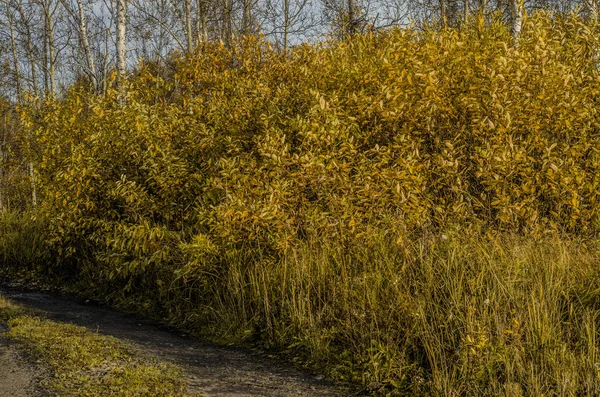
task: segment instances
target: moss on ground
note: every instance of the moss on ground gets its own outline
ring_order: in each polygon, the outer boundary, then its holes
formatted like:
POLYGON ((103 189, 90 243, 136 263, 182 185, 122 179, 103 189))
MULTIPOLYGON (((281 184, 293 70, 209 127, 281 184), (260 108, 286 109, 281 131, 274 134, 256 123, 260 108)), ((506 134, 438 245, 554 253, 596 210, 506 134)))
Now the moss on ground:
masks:
POLYGON ((8 330, 3 336, 21 343, 32 355, 48 365, 52 376, 43 382, 42 387, 60 396, 154 396, 188 396, 187 383, 181 370, 172 364, 160 362, 139 357, 131 347, 116 338, 97 334, 89 331, 83 327, 51 321, 40 315, 16 305, 0 295, 0 322, 8 324, 8 330))

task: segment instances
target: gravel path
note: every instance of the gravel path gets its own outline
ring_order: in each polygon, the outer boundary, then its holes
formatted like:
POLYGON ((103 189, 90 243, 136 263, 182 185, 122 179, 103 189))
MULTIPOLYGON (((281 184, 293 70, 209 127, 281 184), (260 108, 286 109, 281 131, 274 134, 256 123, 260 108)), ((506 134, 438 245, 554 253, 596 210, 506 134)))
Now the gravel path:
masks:
MULTIPOLYGON (((23 290, 0 285, 0 293, 19 304, 45 312, 50 319, 84 326, 91 330, 116 337, 130 342, 143 354, 176 363, 184 369, 189 377, 192 391, 202 392, 207 397, 326 397, 356 395, 328 383, 318 376, 292 368, 284 363, 244 349, 219 347, 196 339, 178 335, 157 325, 153 322, 133 315, 125 314, 103 307, 78 302, 70 298, 46 293, 23 290)), ((17 397, 35 395, 27 393, 31 373, 22 365, 18 364, 11 349, 4 349, 1 345, 0 367, 10 368, 14 368, 18 376, 9 376, 19 388, 23 388, 26 394, 13 394, 17 397)), ((8 392, 4 392, 0 385, 0 396, 14 396, 8 392)), ((0 368, 0 379, 5 379, 5 375, 0 368)))

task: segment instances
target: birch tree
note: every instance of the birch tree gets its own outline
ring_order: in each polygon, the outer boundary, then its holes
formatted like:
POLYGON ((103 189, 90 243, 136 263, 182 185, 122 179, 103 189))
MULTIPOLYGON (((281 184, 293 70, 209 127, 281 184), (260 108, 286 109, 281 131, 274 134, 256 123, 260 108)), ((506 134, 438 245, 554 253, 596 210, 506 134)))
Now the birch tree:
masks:
POLYGON ((191 0, 185 0, 185 28, 186 36, 187 52, 191 54, 193 51, 193 41, 192 18, 192 7, 191 0))
POLYGON ((56 95, 56 69, 57 53, 55 45, 55 20, 54 20, 59 4, 57 1, 49 0, 42 0, 41 5, 43 14, 44 26, 43 43, 44 41, 44 71, 45 89, 46 93, 52 96, 56 95))
POLYGON ((274 41, 286 54, 290 46, 297 42, 302 41, 313 36, 317 35, 322 22, 319 18, 317 7, 314 1, 310 0, 266 0, 262 7, 259 11, 263 20, 263 31, 268 38, 274 41))
POLYGON ((24 8, 22 0, 18 0, 14 3, 19 16, 18 25, 22 28, 24 33, 23 38, 26 48, 26 56, 29 62, 30 70, 30 77, 31 89, 34 95, 38 95, 39 91, 36 60, 36 53, 33 41, 34 40, 30 23, 29 17, 24 8))
POLYGON ((117 0, 117 16, 116 39, 116 48, 117 68, 118 82, 120 87, 122 87, 122 83, 126 75, 127 66, 126 49, 127 42, 126 41, 127 15, 127 0, 117 0))
POLYGON ((519 38, 521 32, 523 16, 524 16, 524 0, 511 0, 512 20, 512 33, 515 38, 519 38))
POLYGON ((197 35, 199 43, 203 43, 208 41, 208 7, 207 0, 197 0, 197 35))
POLYGON ((442 26, 447 27, 448 22, 448 18, 447 13, 448 5, 447 0, 440 0, 440 17, 442 25, 442 26))
POLYGON ((231 45, 233 38, 233 0, 223 0, 222 19, 221 37, 227 46, 231 45))
POLYGON ((249 35, 253 34, 252 8, 253 4, 253 0, 242 0, 243 9, 242 24, 242 35, 249 35))
POLYGON ((16 94, 17 102, 21 101, 23 95, 21 81, 21 75, 19 63, 19 59, 15 31, 15 21, 13 11, 7 1, 6 6, 6 13, 9 31, 10 33, 10 43, 12 59, 13 69, 13 73, 16 89, 16 94))
POLYGON ((94 92, 98 92, 100 89, 99 81, 93 52, 90 42, 87 19, 82 0, 76 0, 76 5, 77 9, 76 12, 73 10, 67 0, 61 0, 63 5, 75 20, 78 27, 79 44, 86 59, 85 72, 89 79, 94 92))
POLYGON ((358 23, 357 8, 355 0, 348 0, 348 17, 347 26, 346 30, 348 35, 352 35, 356 33, 358 29, 358 23))

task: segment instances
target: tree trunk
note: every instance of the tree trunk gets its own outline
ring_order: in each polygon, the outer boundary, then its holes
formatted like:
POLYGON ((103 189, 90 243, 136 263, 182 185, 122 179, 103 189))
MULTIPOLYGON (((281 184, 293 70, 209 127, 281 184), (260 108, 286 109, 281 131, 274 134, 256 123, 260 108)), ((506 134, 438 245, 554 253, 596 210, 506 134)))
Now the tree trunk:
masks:
POLYGON ((356 7, 355 0, 348 0, 348 14, 347 29, 347 34, 352 35, 357 31, 356 11, 356 7))
POLYGON ((44 56, 46 61, 45 66, 46 81, 49 81, 49 87, 47 84, 46 89, 50 96, 54 96, 56 92, 56 77, 54 37, 54 25, 53 16, 55 9, 51 10, 52 4, 45 2, 43 3, 45 32, 44 46, 46 50, 44 56))
POLYGON ((233 0, 223 0, 223 18, 222 37, 228 47, 232 44, 233 39, 232 18, 233 4, 233 0))
POLYGON ((126 53, 126 44, 127 8, 126 0, 117 0, 117 36, 116 41, 117 63, 117 74, 119 89, 122 89, 124 80, 126 75, 127 64, 126 53))
POLYGON ((440 0, 440 16, 442 23, 443 28, 447 27, 447 0, 440 0))
POLYGON ((88 72, 94 92, 98 92, 99 90, 98 77, 96 71, 94 59, 92 51, 90 46, 86 19, 84 10, 82 0, 77 0, 78 12, 78 21, 81 44, 87 61, 88 72))
POLYGON ((37 70, 32 40, 32 36, 29 24, 26 20, 26 14, 23 8, 22 0, 21 0, 16 4, 21 20, 22 24, 24 24, 25 32, 25 39, 27 51, 27 57, 29 61, 31 70, 31 74, 32 90, 35 96, 39 94, 37 79, 37 70))
POLYGON ((289 37, 290 20, 289 1, 291 0, 284 0, 284 35, 283 39, 284 53, 286 54, 288 53, 289 37))
POLYGON ((586 6, 589 20, 593 22, 598 22, 598 5, 597 0, 586 0, 586 6))
POLYGON ((193 33, 192 29, 191 6, 191 0, 185 0, 185 24, 187 51, 190 55, 193 51, 193 33))
POLYGON ((20 102, 22 98, 22 92, 21 79, 17 49, 17 47, 14 29, 14 17, 7 3, 7 14, 10 32, 11 48, 15 82, 16 86, 16 92, 17 102, 20 102))
POLYGON ((37 199, 37 189, 35 177, 35 171, 33 162, 29 162, 29 171, 32 190, 32 205, 33 207, 37 207, 38 200, 37 199))
POLYGON ((104 45, 105 45, 103 57, 102 72, 102 93, 106 93, 108 89, 108 84, 109 82, 107 77, 109 65, 109 58, 110 50, 109 46, 111 35, 111 29, 107 28, 105 31, 105 40, 104 45))
POLYGON ((197 19, 198 29, 197 27, 198 35, 198 40, 201 44, 208 41, 208 12, 207 7, 206 0, 197 0, 197 19))
POLYGON ((511 0, 512 14, 512 33, 515 38, 519 38, 521 32, 523 15, 524 11, 523 10, 524 6, 523 4, 523 0, 511 0))
POLYGON ((251 16, 252 0, 243 0, 243 19, 242 23, 243 29, 243 34, 246 35, 251 35, 252 33, 252 23, 251 16))

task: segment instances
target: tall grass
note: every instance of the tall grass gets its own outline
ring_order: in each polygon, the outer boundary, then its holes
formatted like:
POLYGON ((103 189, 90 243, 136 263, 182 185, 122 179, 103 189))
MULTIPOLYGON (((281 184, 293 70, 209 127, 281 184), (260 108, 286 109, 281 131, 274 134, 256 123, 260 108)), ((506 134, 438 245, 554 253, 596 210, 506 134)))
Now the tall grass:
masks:
POLYGON ((234 263, 224 277, 214 284, 212 299, 199 318, 211 318, 212 333, 241 336, 264 332, 263 339, 303 354, 335 376, 364 383, 370 390, 401 395, 405 394, 454 396, 459 395, 598 395, 600 389, 597 329, 600 289, 595 287, 600 271, 597 250, 564 237, 534 239, 508 235, 496 236, 466 235, 456 232, 399 243, 383 236, 374 237, 362 245, 346 249, 323 239, 315 239, 292 249, 279 264, 266 258, 250 263, 241 260, 234 263))
POLYGON ((9 273, 13 274, 18 273, 22 276, 26 276, 30 271, 41 271, 47 269, 47 260, 46 251, 44 246, 45 240, 43 222, 37 218, 33 212, 11 211, 0 211, 0 277, 5 276, 9 273))
MULTIPOLYGON (((114 301, 141 310, 151 305, 176 325, 227 342, 251 341, 284 352, 326 372, 333 378, 361 383, 375 395, 497 396, 596 395, 600 394, 600 359, 598 337, 598 322, 600 310, 600 256, 597 243, 556 235, 539 238, 504 233, 494 235, 456 230, 443 233, 424 233, 409 240, 397 240, 391 232, 374 234, 361 243, 341 244, 324 236, 313 236, 292 246, 281 259, 242 250, 227 257, 227 271, 213 274, 212 281, 201 286, 193 279, 171 287, 169 296, 149 289, 122 295, 114 301), (146 304, 135 307, 134 302, 146 304)), ((40 262, 39 227, 36 232, 29 218, 4 215, 1 223, 0 253, 4 265, 14 270, 22 266, 42 275, 41 269, 25 265, 40 262)), ((114 298, 114 291, 97 289, 93 292, 96 297, 114 298)))

